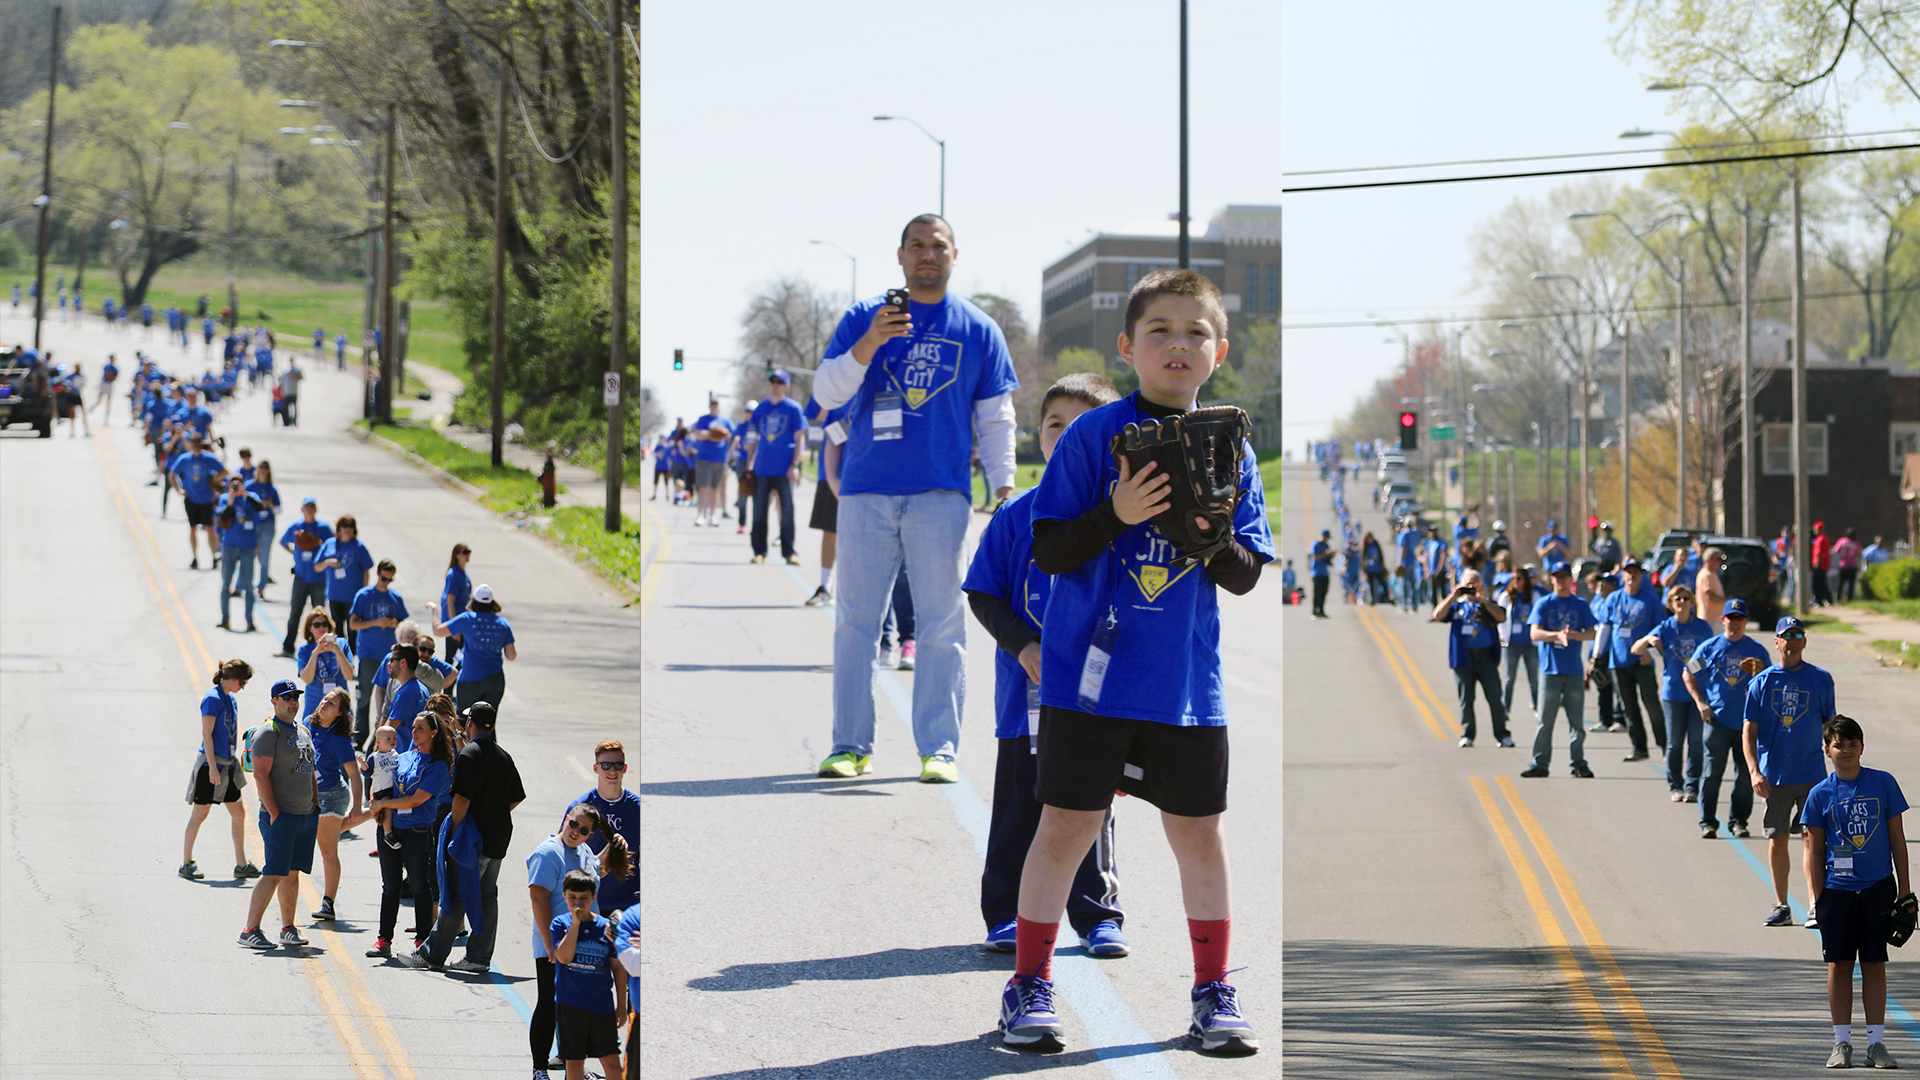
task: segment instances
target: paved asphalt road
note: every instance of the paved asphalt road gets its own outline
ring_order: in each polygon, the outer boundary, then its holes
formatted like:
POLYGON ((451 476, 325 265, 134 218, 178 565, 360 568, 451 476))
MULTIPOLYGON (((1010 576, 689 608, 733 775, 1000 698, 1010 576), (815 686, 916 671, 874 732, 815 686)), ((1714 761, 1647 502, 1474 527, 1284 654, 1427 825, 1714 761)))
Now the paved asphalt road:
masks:
MULTIPOLYGON (((999 992, 1012 968, 1012 956, 984 952, 975 828, 983 837, 993 774, 992 640, 968 616, 967 699, 959 761, 965 784, 924 786, 903 719, 913 674, 881 671, 875 773, 855 781, 826 781, 813 774, 831 744, 831 610, 801 606, 818 581, 818 534, 801 529, 802 567, 747 565, 751 550, 734 528, 693 528, 691 510, 646 504, 667 537, 648 541, 665 555, 643 616, 644 860, 649 931, 643 946, 642 1075, 690 1080, 857 1078, 974 1080, 1037 1073, 1078 1078, 1277 1076, 1281 1020, 1278 579, 1273 577, 1245 598, 1221 597, 1234 760, 1226 830, 1235 878, 1234 982, 1268 1049, 1250 1060, 1205 1059, 1185 1036, 1192 967, 1175 867, 1152 807, 1122 798, 1116 811, 1120 893, 1133 955, 1095 962, 1076 943, 1056 960, 1068 1046, 1062 1056, 1029 1056, 1002 1049, 996 1034, 999 992)), ((809 484, 798 500, 803 524, 813 495, 809 484)))
MULTIPOLYGON (((517 760, 527 791, 501 881, 502 923, 493 979, 423 973, 362 956, 377 931, 379 884, 368 833, 342 844, 341 920, 329 926, 305 918, 320 897, 311 883, 298 906, 311 948, 255 953, 234 943, 245 915, 246 889, 222 874, 231 856, 225 816, 216 810, 198 839, 204 882, 178 879, 186 775, 198 738, 197 704, 216 658, 245 657, 257 673, 240 698, 243 725, 267 716, 270 681, 293 674, 292 661, 274 658, 285 625, 287 585, 271 586, 254 635, 217 630, 218 573, 189 570, 183 510, 177 498, 162 521, 149 459, 120 399, 104 432, 96 414, 93 438, 34 439, 24 427, 0 433, 0 926, 0 1076, 419 1078, 526 1077, 528 1060, 523 998, 532 999, 531 922, 521 867, 570 801, 591 786, 592 747, 603 737, 623 738, 637 760, 635 610, 554 549, 344 430, 359 408, 354 375, 311 370, 298 429, 269 428, 267 396, 241 396, 218 422, 232 453, 244 444, 271 461, 288 511, 312 493, 326 519, 353 512, 373 553, 400 565, 396 589, 415 607, 436 594, 453 542, 471 544, 473 579, 494 585, 517 634, 520 660, 509 665, 500 741, 517 760)), ((96 377, 104 354, 144 345, 174 371, 200 371, 198 347, 186 362, 163 343, 48 325, 47 339, 61 361, 80 360, 96 377)), ((30 323, 8 317, 0 338, 30 337, 30 323)), ((258 862, 263 849, 250 825, 247 854, 258 862)), ((277 551, 275 577, 288 580, 288 556, 277 551)))
MULTIPOLYGON (((1493 745, 1483 702, 1477 746, 1459 750, 1444 628, 1418 614, 1341 604, 1336 580, 1327 620, 1313 621, 1306 606, 1285 608, 1286 1074, 1293 1078, 1366 1074, 1449 1077, 1588 1076, 1690 1077, 1811 1076, 1820 1073, 1831 1040, 1817 937, 1805 930, 1763 927, 1772 898, 1756 806, 1751 841, 1700 839, 1695 805, 1669 803, 1663 778, 1645 762, 1624 763, 1625 735, 1589 736, 1586 751, 1596 779, 1570 778, 1563 721, 1548 779, 1519 779, 1535 723, 1521 682, 1513 750, 1493 745)), ((1835 673, 1840 710, 1861 720, 1868 737, 1867 762, 1920 789, 1920 682, 1910 673, 1878 668, 1835 635, 1815 634, 1806 659, 1835 673)), ((1307 547, 1321 528, 1336 528, 1329 489, 1306 467, 1290 467, 1284 494, 1285 551, 1305 574, 1307 547)), ((1910 1067, 1920 1063, 1920 1029, 1905 1011, 1890 1011, 1889 1048, 1910 1067)), ((1891 997, 1920 1012, 1920 988, 1907 949, 1890 966, 1891 997)), ((1804 904, 1796 839, 1791 895, 1804 904)), ((1391 546, 1378 513, 1360 517, 1391 546)), ((1856 1048, 1864 1052, 1864 1020, 1856 1009, 1856 1048)))

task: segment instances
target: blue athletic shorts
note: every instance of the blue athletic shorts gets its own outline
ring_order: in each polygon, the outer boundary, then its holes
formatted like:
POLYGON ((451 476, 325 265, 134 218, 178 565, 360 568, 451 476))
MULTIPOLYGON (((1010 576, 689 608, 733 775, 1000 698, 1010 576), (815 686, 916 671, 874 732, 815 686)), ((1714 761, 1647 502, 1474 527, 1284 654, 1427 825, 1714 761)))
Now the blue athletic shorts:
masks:
POLYGON ((262 876, 285 876, 294 871, 311 873, 317 834, 318 810, 304 814, 280 813, 276 821, 271 821, 263 808, 259 813, 258 822, 265 846, 265 854, 261 867, 262 876))

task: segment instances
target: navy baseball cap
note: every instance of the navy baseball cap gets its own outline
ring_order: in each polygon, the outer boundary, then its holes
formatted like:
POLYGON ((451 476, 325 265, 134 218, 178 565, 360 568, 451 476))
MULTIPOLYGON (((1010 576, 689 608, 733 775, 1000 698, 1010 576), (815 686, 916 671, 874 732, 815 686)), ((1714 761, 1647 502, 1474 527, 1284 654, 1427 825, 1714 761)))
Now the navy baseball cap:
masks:
POLYGON ((1737 599, 1729 599, 1723 606, 1722 616, 1735 616, 1746 618, 1749 614, 1747 606, 1743 600, 1737 599))
POLYGON ((1567 575, 1570 576, 1574 573, 1571 565, 1565 562, 1561 562, 1554 565, 1549 572, 1551 576, 1567 575))
POLYGON ((790 384, 790 377, 787 371, 782 368, 773 368, 768 375, 769 382, 779 382, 785 384, 790 384))
POLYGON ((1550 530, 1557 528, 1557 520, 1553 519, 1548 519, 1545 526, 1550 530))
POLYGON ((1639 570, 1643 569, 1641 562, 1637 558, 1629 557, 1621 561, 1620 568, 1622 572, 1629 570, 1639 570))
POLYGON ((299 683, 292 679, 281 679, 273 684, 270 695, 273 699, 291 696, 298 696, 303 693, 303 689, 299 683))
POLYGON ((1775 629, 1775 636, 1784 636, 1790 631, 1800 631, 1804 636, 1805 630, 1804 624, 1796 616, 1788 615, 1778 619, 1775 629))

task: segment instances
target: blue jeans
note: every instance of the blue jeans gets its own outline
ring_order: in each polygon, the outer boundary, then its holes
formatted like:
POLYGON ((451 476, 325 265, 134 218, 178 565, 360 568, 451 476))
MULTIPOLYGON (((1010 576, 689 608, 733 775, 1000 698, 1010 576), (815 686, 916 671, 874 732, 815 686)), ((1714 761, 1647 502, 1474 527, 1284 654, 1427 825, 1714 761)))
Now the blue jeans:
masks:
POLYGON ((1537 712, 1540 707, 1538 669, 1538 649, 1532 644, 1511 644, 1503 647, 1505 675, 1502 691, 1502 704, 1510 716, 1513 711, 1513 697, 1519 667, 1524 663, 1532 706, 1537 712))
POLYGON ((891 648, 890 631, 896 631, 900 644, 916 640, 916 623, 911 588, 904 564, 894 582, 891 594, 891 604, 888 616, 883 625, 881 643, 881 649, 891 648))
POLYGON ((843 495, 838 506, 838 531, 840 587, 835 611, 833 753, 871 754, 875 736, 874 667, 875 650, 898 572, 903 563, 911 580, 916 611, 918 657, 913 681, 912 726, 919 757, 955 753, 965 697, 965 630, 961 587, 961 554, 971 511, 968 495, 955 491, 931 491, 904 496, 863 494, 843 495))
POLYGON ((1703 721, 1695 701, 1675 701, 1663 699, 1661 703, 1667 732, 1666 771, 1670 791, 1698 792, 1702 773, 1703 753, 1703 721), (1681 766, 1683 744, 1686 752, 1686 768, 1683 776, 1681 766))
POLYGON ((1416 596, 1417 588, 1416 580, 1417 572, 1411 568, 1405 568, 1404 572, 1396 577, 1396 592, 1401 608, 1411 610, 1417 605, 1418 601, 1416 596))
POLYGON ((1543 676, 1538 707, 1538 718, 1533 743, 1532 766, 1544 768, 1550 761, 1553 729, 1557 714, 1564 709, 1569 727, 1569 751, 1571 763, 1575 768, 1585 766, 1583 712, 1585 684, 1582 673, 1556 674, 1549 673, 1543 676))
POLYGON ((1750 778, 1743 759, 1742 733, 1715 721, 1705 725, 1705 747, 1707 766, 1699 787, 1700 824, 1719 827, 1720 823, 1716 815, 1720 786, 1731 757, 1735 776, 1734 787, 1729 799, 1729 821, 1744 824, 1750 817, 1754 799, 1750 778))
POLYGON ((245 600, 244 609, 247 623, 252 624, 255 595, 250 585, 255 552, 253 548, 223 545, 221 549, 221 573, 220 606, 221 623, 225 624, 230 621, 230 595, 237 575, 245 600))
MULTIPOLYGON (((483 926, 478 932, 469 935, 466 958, 477 963, 490 963, 498 932, 498 877, 503 860, 482 856, 478 857, 478 871, 480 879, 480 902, 483 926)), ((442 904, 427 947, 428 956, 435 962, 444 963, 449 956, 456 938, 467 919, 455 878, 462 872, 457 863, 450 863, 447 867, 449 891, 442 904)))
POLYGON ((268 582, 269 572, 268 564, 277 534, 275 530, 276 525, 273 515, 268 515, 256 525, 257 542, 258 589, 264 589, 268 582))

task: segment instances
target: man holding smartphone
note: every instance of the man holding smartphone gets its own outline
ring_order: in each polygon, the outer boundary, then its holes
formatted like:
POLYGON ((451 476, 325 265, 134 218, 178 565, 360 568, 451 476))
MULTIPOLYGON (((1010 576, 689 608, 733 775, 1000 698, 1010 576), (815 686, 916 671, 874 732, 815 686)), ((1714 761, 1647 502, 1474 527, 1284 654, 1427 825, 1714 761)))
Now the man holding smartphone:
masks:
POLYGON ((1458 746, 1469 749, 1474 743, 1476 728, 1474 697, 1476 683, 1484 692, 1492 718, 1493 731, 1500 746, 1513 747, 1499 685, 1499 644, 1494 628, 1506 618, 1506 610, 1492 599, 1478 570, 1464 570, 1459 583, 1439 601, 1431 616, 1431 622, 1449 622, 1449 664, 1455 675, 1462 733, 1458 746))

